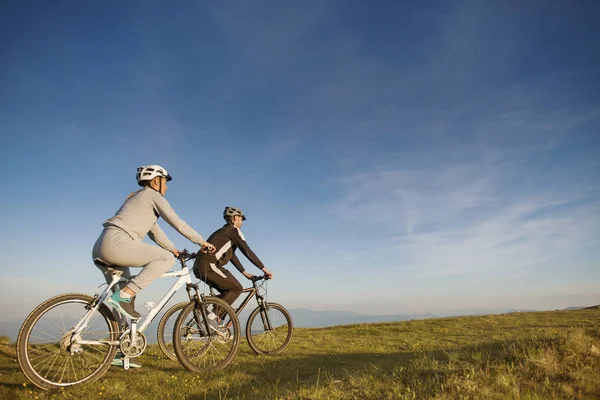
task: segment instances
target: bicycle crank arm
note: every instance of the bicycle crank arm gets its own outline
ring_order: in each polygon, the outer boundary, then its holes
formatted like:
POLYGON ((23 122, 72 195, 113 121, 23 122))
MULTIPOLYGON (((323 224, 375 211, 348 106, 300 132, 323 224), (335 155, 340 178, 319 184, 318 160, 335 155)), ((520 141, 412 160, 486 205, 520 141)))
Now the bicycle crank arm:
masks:
POLYGON ((82 344, 90 345, 94 345, 101 344, 111 346, 118 346, 120 342, 118 341, 100 341, 84 340, 81 340, 77 341, 77 344, 84 345, 82 344))

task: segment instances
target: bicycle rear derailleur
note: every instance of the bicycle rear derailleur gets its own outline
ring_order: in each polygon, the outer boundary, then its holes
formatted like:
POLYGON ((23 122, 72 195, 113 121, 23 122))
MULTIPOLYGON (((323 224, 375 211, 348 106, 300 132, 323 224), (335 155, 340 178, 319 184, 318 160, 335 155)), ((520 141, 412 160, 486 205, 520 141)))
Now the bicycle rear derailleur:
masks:
POLYGON ((83 351, 80 344, 78 343, 81 338, 81 334, 75 334, 72 327, 71 329, 63 335, 60 340, 60 346, 61 350, 66 351, 72 355, 83 351))

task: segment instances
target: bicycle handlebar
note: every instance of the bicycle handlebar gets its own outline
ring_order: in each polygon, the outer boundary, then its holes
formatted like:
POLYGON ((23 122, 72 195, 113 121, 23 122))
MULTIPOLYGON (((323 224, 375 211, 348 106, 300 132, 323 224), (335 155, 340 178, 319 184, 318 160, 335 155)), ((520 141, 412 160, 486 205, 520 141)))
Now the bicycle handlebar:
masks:
POLYGON ((192 259, 197 258, 195 257, 199 254, 197 252, 193 253, 188 253, 190 252, 186 249, 183 249, 180 253, 177 259, 181 261, 181 262, 185 262, 192 259))
POLYGON ((252 282, 256 282, 265 279, 263 280, 268 280, 269 278, 265 275, 261 275, 259 276, 255 275, 250 278, 249 278, 252 282))

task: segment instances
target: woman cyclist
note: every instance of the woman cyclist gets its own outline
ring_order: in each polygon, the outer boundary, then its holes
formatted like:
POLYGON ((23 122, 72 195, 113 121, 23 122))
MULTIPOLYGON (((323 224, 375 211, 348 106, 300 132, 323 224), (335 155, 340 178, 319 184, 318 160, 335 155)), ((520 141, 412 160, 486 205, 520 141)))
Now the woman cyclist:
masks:
POLYGON ((157 224, 157 219, 161 217, 176 230, 192 242, 201 246, 202 251, 214 253, 215 247, 206 241, 176 214, 164 196, 167 189, 167 182, 172 179, 165 169, 158 165, 139 166, 136 176, 137 182, 143 188, 130 194, 114 217, 103 222, 104 229, 94 245, 92 254, 95 264, 103 271, 108 283, 111 279, 106 270, 107 265, 121 267, 125 278, 131 278, 129 267, 139 267, 143 268, 139 274, 131 279, 127 285, 115 291, 108 301, 118 312, 133 319, 139 318, 140 314, 135 310, 134 301, 136 294, 145 288, 153 281, 171 268, 179 252, 157 224), (141 241, 146 235, 161 247, 154 246, 141 241))

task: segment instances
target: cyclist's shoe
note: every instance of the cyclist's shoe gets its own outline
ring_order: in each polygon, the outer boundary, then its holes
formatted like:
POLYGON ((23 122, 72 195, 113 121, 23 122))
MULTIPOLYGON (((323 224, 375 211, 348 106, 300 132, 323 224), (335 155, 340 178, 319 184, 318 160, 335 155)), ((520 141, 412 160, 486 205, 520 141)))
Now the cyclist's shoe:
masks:
MULTIPOLYGON (((123 354, 120 352, 118 352, 112 362, 111 365, 116 366, 123 366, 123 354)), ((142 368, 141 364, 138 364, 130 361, 129 362, 129 367, 132 368, 142 368)))
POLYGON ((204 324, 199 324, 198 327, 198 333, 200 337, 204 337, 207 336, 206 332, 206 328, 205 328, 204 324))
MULTIPOLYGON (((117 309, 113 307, 112 312, 116 322, 117 322, 119 332, 124 332, 128 330, 129 328, 129 319, 125 316, 122 315, 117 309)), ((133 301, 132 304, 134 304, 133 301)), ((108 299, 107 302, 108 304, 108 299)))
MULTIPOLYGON (((206 313, 208 314, 208 318, 207 319, 210 332, 213 332, 217 330, 219 326, 218 323, 218 319, 215 314, 211 313, 206 313)), ((208 336, 206 330, 206 326, 204 323, 200 323, 199 325, 198 323, 198 332, 200 336, 205 337, 203 336, 208 336)))
POLYGON ((219 318, 213 313, 212 312, 208 314, 208 324, 211 332, 216 331, 218 330, 219 326, 219 321, 218 323, 219 318))
POLYGON ((141 315, 135 310, 134 305, 135 297, 128 298, 124 298, 120 296, 121 292, 117 291, 110 296, 107 301, 110 304, 120 313, 132 319, 138 319, 141 315))

